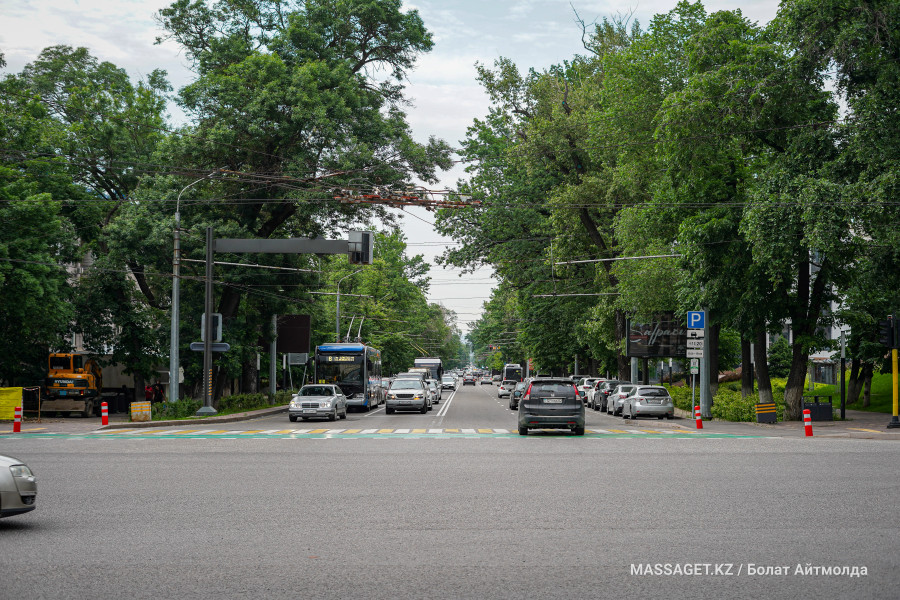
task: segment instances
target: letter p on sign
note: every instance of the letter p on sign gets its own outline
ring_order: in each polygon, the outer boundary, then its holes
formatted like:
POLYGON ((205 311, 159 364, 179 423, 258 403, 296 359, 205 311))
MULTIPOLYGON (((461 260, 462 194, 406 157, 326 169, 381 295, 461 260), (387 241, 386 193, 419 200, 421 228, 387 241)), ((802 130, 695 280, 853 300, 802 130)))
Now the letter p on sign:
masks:
POLYGON ((689 311, 687 314, 687 328, 692 329, 703 329, 705 326, 705 311, 689 311))

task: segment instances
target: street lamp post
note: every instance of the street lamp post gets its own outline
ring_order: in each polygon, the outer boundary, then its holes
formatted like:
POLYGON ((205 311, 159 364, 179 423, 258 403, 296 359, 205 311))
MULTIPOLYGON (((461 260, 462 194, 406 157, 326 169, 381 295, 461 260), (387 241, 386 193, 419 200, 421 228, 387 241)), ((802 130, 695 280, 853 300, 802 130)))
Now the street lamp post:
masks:
POLYGON ((338 280, 337 284, 336 319, 336 340, 339 344, 341 342, 340 311, 340 283, 345 279, 357 273, 363 269, 360 268, 338 280))
POLYGON ((179 370, 179 353, 180 293, 180 197, 187 189, 200 182, 205 180, 219 172, 218 170, 186 185, 179 193, 176 202, 174 234, 173 276, 172 289, 170 350, 169 381, 169 402, 178 401, 180 393, 179 370))

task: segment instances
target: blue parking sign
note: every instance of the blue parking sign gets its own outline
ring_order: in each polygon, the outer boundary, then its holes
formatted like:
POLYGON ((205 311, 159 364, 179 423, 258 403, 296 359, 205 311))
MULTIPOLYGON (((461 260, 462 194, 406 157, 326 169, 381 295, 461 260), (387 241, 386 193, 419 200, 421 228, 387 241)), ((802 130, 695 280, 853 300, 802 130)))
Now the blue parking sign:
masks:
POLYGON ((687 328, 692 329, 703 329, 705 326, 705 311, 688 311, 687 314, 687 328))

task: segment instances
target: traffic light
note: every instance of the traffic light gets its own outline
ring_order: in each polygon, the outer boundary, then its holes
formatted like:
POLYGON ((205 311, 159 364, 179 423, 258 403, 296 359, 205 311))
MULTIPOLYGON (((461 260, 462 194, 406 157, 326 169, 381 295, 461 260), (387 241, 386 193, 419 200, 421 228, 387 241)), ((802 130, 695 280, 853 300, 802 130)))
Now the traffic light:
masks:
POLYGON ((881 345, 893 349, 898 348, 897 322, 890 316, 888 319, 879 321, 879 335, 878 340, 881 345))

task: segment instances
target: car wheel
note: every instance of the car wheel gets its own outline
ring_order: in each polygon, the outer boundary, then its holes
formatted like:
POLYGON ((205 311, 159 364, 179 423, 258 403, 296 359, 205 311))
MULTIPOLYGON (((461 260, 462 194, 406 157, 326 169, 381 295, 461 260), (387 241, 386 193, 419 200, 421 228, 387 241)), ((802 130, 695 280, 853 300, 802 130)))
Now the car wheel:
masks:
POLYGON ((674 415, 673 414, 670 414, 666 415, 666 417, 669 421, 670 420, 674 419, 674 415))
POLYGON ((93 410, 93 401, 89 400, 85 402, 85 411, 81 412, 81 416, 86 418, 92 416, 93 410))
POLYGON ((659 415, 658 418, 658 420, 662 420, 663 419, 665 415, 659 415))
POLYGON ((297 420, 297 416, 295 415, 289 415, 289 420, 292 422, 296 422, 297 420))
POLYGON ((426 402, 421 409, 420 412, 421 414, 425 414, 428 412, 429 408, 426 402))
POLYGON ((572 432, 577 436, 583 436, 585 433, 585 429, 582 425, 582 427, 577 427, 572 429, 572 432))
POLYGON ((340 418, 343 419, 347 419, 347 409, 346 406, 340 418))
POLYGON ((306 422, 310 419, 307 417, 301 417, 302 421, 306 422))
POLYGON ((528 431, 527 427, 518 426, 518 431, 519 435, 525 436, 528 435, 528 431))
POLYGON ((385 409, 385 413, 388 414, 392 414, 394 413, 394 409, 392 408, 386 407, 385 409))
POLYGON ((333 413, 328 416, 328 420, 333 422, 337 420, 337 410, 335 409, 333 413))

